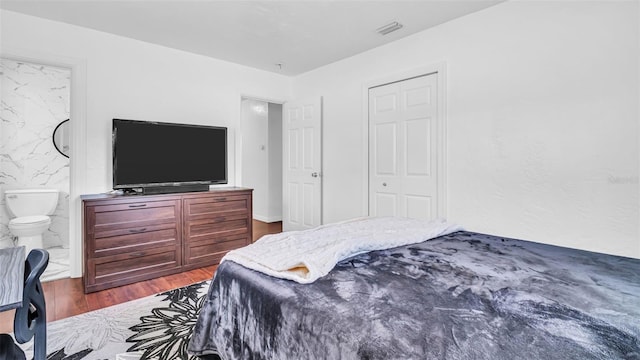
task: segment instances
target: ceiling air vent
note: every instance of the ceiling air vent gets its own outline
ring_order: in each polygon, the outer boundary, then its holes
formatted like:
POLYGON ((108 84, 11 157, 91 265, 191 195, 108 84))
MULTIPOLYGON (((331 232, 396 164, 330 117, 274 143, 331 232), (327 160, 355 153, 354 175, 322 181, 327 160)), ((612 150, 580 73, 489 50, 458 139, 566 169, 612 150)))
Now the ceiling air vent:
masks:
POLYGON ((376 30, 379 34, 384 35, 386 35, 397 30, 402 29, 403 25, 397 22, 393 22, 379 28, 376 30))

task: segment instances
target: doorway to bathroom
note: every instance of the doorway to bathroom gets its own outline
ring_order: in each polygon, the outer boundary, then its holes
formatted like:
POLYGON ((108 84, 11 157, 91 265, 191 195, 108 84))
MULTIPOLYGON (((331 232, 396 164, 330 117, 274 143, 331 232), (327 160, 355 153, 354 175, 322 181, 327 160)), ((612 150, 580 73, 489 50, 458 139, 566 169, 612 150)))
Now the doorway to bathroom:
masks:
POLYGON ((15 60, 8 58, 0 58, 0 91, 2 119, 0 123, 0 247, 16 246, 16 238, 11 232, 8 225, 13 216, 6 206, 5 191, 16 189, 55 189, 59 191, 58 205, 50 216, 52 222, 42 235, 43 246, 50 254, 49 264, 41 279, 46 281, 70 276, 69 236, 70 160, 64 153, 64 136, 64 122, 70 118, 71 78, 71 69, 15 60), (54 143, 54 131, 61 142, 54 143))
POLYGON ((282 104, 251 98, 243 97, 241 101, 240 142, 240 171, 239 182, 242 186, 254 189, 253 194, 253 218, 263 223, 274 223, 282 221, 282 128, 283 108, 282 104))

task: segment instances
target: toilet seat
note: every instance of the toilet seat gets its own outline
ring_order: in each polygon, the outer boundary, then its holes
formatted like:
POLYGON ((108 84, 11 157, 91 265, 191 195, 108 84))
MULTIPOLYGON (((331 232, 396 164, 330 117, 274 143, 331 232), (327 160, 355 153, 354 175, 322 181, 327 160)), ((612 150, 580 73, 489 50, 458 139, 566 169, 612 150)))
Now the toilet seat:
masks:
POLYGON ((10 220, 9 225, 13 228, 18 228, 16 229, 22 228, 48 224, 51 221, 49 216, 43 215, 37 215, 35 216, 30 216, 18 217, 10 220))

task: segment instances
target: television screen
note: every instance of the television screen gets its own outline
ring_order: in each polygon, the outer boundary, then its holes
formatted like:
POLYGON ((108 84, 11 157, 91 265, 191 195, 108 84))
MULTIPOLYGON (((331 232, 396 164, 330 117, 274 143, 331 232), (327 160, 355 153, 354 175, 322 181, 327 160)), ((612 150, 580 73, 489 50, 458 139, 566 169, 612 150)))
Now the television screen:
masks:
POLYGON ((205 183, 210 184, 227 184, 227 129, 223 127, 192 125, 117 119, 113 119, 113 185, 114 189, 205 183))

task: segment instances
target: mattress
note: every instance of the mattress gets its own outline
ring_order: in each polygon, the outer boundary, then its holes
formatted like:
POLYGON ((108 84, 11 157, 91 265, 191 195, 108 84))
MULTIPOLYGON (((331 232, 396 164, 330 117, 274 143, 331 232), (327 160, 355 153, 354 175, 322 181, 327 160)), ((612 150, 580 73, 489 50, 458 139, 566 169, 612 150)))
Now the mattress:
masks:
POLYGON ((420 243, 361 254, 338 263, 330 273, 311 284, 301 284, 271 277, 229 261, 223 262, 217 270, 190 340, 189 353, 207 358, 238 359, 511 359, 527 357, 533 359, 640 359, 640 260, 596 253, 476 233, 460 231, 420 243))

